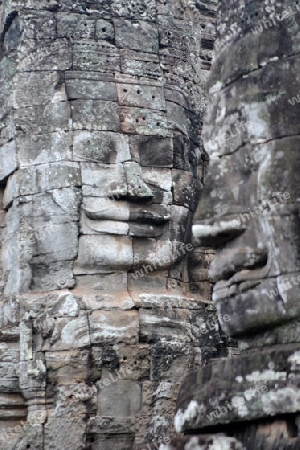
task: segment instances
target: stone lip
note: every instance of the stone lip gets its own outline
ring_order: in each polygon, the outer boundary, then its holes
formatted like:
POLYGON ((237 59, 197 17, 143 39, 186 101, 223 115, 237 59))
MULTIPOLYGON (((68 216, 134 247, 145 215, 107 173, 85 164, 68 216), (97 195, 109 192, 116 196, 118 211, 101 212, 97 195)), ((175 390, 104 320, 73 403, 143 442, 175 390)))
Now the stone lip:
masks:
POLYGON ((241 355, 232 359, 224 359, 216 360, 202 369, 189 375, 182 386, 177 403, 177 412, 175 418, 175 425, 177 432, 189 432, 208 429, 217 426, 253 420, 288 413, 300 412, 300 357, 299 344, 291 344, 284 346, 275 346, 269 349, 241 355))

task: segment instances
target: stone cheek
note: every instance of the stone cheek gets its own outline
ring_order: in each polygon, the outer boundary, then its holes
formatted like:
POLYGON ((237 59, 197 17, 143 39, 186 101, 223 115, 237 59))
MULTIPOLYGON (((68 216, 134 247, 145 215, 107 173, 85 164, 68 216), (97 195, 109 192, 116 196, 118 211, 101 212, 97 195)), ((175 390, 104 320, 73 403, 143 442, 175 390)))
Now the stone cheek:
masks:
MULTIPOLYGON (((186 372, 200 366, 215 354, 220 337, 216 328, 203 333, 203 322, 215 315, 206 304, 210 287, 208 279, 200 283, 192 299, 189 293, 189 275, 185 257, 194 247, 181 253, 184 244, 191 244, 191 223, 202 184, 204 154, 199 141, 203 97, 203 85, 212 55, 191 36, 190 26, 198 36, 206 22, 214 23, 214 4, 204 11, 195 10, 184 0, 116 1, 4 1, 0 7, 0 25, 3 41, 0 65, 1 94, 0 131, 0 326, 0 409, 9 413, 0 417, 0 426, 6 430, 5 443, 0 440, 3 450, 17 446, 37 450, 132 449, 134 444, 161 439, 174 434, 173 421, 177 394, 186 372)), ((213 31, 207 37, 213 41, 213 31)))

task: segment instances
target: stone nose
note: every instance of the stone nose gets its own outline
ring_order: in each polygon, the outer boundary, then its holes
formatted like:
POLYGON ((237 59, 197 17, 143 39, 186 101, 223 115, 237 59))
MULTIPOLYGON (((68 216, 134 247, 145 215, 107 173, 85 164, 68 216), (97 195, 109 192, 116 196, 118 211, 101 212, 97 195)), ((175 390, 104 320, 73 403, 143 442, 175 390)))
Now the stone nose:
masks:
POLYGON ((193 240, 196 245, 200 245, 206 247, 216 248, 221 246, 245 232, 246 226, 238 219, 233 219, 231 220, 223 220, 216 222, 212 224, 198 224, 193 226, 193 240))
POLYGON ((129 162, 124 164, 125 171, 127 183, 127 193, 126 197, 132 200, 141 200, 145 201, 153 199, 153 193, 150 187, 144 182, 140 165, 134 162, 129 162))

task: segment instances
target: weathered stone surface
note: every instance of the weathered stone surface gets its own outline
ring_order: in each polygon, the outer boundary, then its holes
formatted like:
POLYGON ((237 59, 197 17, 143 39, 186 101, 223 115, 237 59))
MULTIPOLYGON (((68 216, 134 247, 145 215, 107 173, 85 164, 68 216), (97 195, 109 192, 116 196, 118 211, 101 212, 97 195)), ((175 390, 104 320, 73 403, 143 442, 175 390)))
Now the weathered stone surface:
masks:
POLYGON ((154 53, 157 54, 159 46, 158 45, 158 35, 157 28, 154 24, 144 21, 136 21, 132 22, 127 20, 121 19, 115 19, 114 21, 116 42, 116 46, 123 48, 128 48, 132 50, 136 50, 144 52, 154 53))
POLYGON ((65 76, 66 86, 66 92, 69 100, 77 99, 96 100, 109 101, 114 102, 118 100, 115 82, 103 80, 103 75, 99 74, 96 72, 88 72, 72 71, 70 72, 66 72, 65 76))
POLYGON ((156 2, 153 0, 149 0, 147 3, 143 0, 137 0, 139 1, 131 0, 128 1, 124 0, 112 0, 112 12, 118 16, 129 18, 132 19, 155 20, 156 16, 156 2))
POLYGON ((96 21, 96 27, 95 38, 99 40, 101 40, 114 41, 115 37, 115 31, 114 26, 112 22, 105 20, 101 19, 96 21))
POLYGON ((228 359, 209 365, 201 372, 191 375, 189 382, 193 386, 190 399, 184 389, 179 397, 178 410, 175 419, 178 430, 186 429, 200 429, 232 422, 244 421, 246 416, 249 421, 255 419, 287 413, 296 413, 299 408, 298 402, 299 392, 299 366, 298 362, 299 354, 299 344, 283 347, 274 347, 252 354, 240 356, 232 360, 228 359), (184 414, 190 407, 190 413, 184 414))
POLYGON ((13 102, 13 107, 17 109, 27 107, 25 106, 43 105, 51 102, 57 90, 58 85, 62 83, 59 78, 59 74, 55 71, 45 71, 41 79, 39 72, 23 73, 17 74, 14 78, 13 91, 14 89, 13 102), (25 91, 23 87, 26 82, 29 86, 25 91))
POLYGON ((135 136, 130 139, 130 148, 132 153, 132 157, 135 157, 142 167, 171 167, 173 158, 173 140, 169 138, 153 137, 135 136), (152 145, 159 150, 157 153, 152 152, 151 149, 152 145))
POLYGON ((27 167, 16 172, 9 178, 3 201, 6 206, 14 200, 23 196, 28 196, 38 194, 50 190, 81 186, 81 174, 77 163, 67 162, 62 163, 54 163, 47 167, 46 165, 39 165, 30 169, 27 167))
POLYGON ((31 134, 47 134, 48 132, 63 131, 68 131, 70 123, 70 106, 64 101, 58 101, 46 105, 33 107, 21 108, 15 111, 14 118, 15 123, 18 130, 31 134))
POLYGON ((153 135, 166 136, 170 135, 166 114, 161 111, 154 111, 150 109, 140 109, 133 107, 122 107, 120 112, 121 128, 124 133, 129 134, 153 135))
POLYGON ((191 242, 191 221, 195 198, 188 191, 201 189, 194 180, 203 178, 202 162, 203 148, 194 154, 202 124, 200 106, 204 101, 202 74, 207 71, 209 63, 195 63, 200 54, 207 55, 188 35, 206 23, 201 12, 184 0, 173 0, 163 5, 160 0, 36 1, 5 0, 0 3, 0 33, 2 42, 0 56, 0 286, 0 448, 6 450, 58 450, 130 450, 146 441, 165 442, 174 434, 173 417, 180 384, 187 370, 199 368, 217 353, 220 337, 216 329, 202 331, 204 322, 216 314, 207 310, 208 296, 191 295, 187 250, 181 251, 182 246, 191 242), (179 157, 174 156, 174 148, 182 137, 184 149, 179 157), (7 432, 5 443, 1 441, 2 430, 7 432))
POLYGON ((127 188, 127 194, 130 198, 138 200, 142 199, 144 200, 148 200, 152 199, 153 195, 151 188, 149 187, 143 179, 143 174, 141 168, 139 164, 135 162, 125 162, 124 167, 126 176, 127 188))
POLYGON ((15 141, 13 141, 1 147, 0 153, 0 157, 2 161, 3 159, 3 164, 0 170, 0 180, 2 181, 12 173, 14 172, 17 167, 16 150, 16 145, 15 141))
POLYGON ((120 50, 120 61, 122 73, 134 76, 140 77, 144 77, 152 79, 157 80, 161 78, 163 74, 160 64, 158 55, 153 54, 149 53, 144 53, 133 50, 125 49, 120 50))
POLYGON ((120 105, 135 107, 148 108, 156 110, 166 110, 165 100, 162 87, 158 85, 159 86, 154 86, 150 84, 152 82, 139 83, 137 79, 135 83, 133 79, 131 84, 117 84, 118 96, 120 105))
POLYGON ((57 132, 50 133, 39 135, 27 135, 23 136, 21 135, 17 137, 16 141, 18 160, 21 168, 30 167, 34 165, 47 164, 71 159, 72 132, 62 130, 57 132))
POLYGON ((116 343, 122 343, 134 344, 138 342, 139 325, 138 314, 134 311, 125 311, 123 312, 119 311, 117 315, 114 311, 93 311, 89 318, 91 338, 91 344, 100 343, 107 343, 111 344, 116 343))
POLYGON ((99 408, 98 412, 99 416, 124 417, 134 416, 141 409, 141 386, 139 383, 131 381, 123 381, 116 381, 113 385, 101 388, 99 394, 99 408), (129 393, 130 402, 124 402, 124 395, 129 393))
POLYGON ((78 24, 78 18, 76 14, 63 13, 57 15, 57 36, 61 38, 76 39, 76 40, 87 39, 94 39, 95 35, 95 20, 90 20, 88 16, 84 19, 84 16, 82 16, 80 21, 78 24))
POLYGON ((89 235, 80 237, 79 242, 79 247, 78 258, 75 264, 75 274, 89 274, 100 273, 104 270, 110 270, 114 267, 118 267, 118 269, 127 269, 131 267, 133 263, 133 257, 132 240, 128 237, 89 235))
POLYGON ((42 43, 40 47, 36 48, 31 52, 23 57, 19 58, 21 59, 18 65, 20 71, 41 70, 66 70, 72 67, 72 56, 70 44, 66 39, 60 39, 50 43, 42 43))
POLYGON ((113 164, 100 166, 96 163, 85 163, 81 165, 83 185, 83 195, 86 197, 101 197, 126 196, 127 192, 127 180, 124 166, 121 164, 113 164))
MULTIPOLYGON (((228 438, 235 438, 237 447, 249 450, 260 448, 274 450, 296 449, 300 446, 299 419, 299 342, 298 333, 299 261, 298 204, 295 193, 298 158, 296 150, 300 125, 296 118, 299 107, 297 74, 299 35, 299 7, 290 2, 270 6, 268 2, 230 2, 220 1, 218 16, 218 36, 215 49, 215 59, 208 87, 210 96, 203 129, 204 146, 210 158, 209 174, 196 215, 195 236, 201 245, 212 246, 216 251, 209 275, 215 283, 213 295, 222 329, 231 336, 240 337, 241 354, 231 359, 222 358, 189 376, 181 390, 175 422, 176 430, 196 434, 209 433, 209 438, 214 440, 220 431, 228 438)), ((178 438, 170 448, 187 448, 178 438)))
MULTIPOLYGON (((206 435, 198 436, 194 436, 179 438, 169 443, 164 443, 160 444, 159 450, 176 450, 195 449, 200 448, 204 450, 216 450, 220 449, 225 450, 243 450, 245 449, 240 442, 233 438, 220 434, 213 436, 206 435)), ((153 446, 154 447, 149 447, 149 450, 152 448, 154 449, 157 447, 153 446)))
POLYGON ((71 107, 73 126, 73 130, 85 130, 114 131, 116 132, 120 130, 119 119, 119 109, 117 103, 94 100, 73 100, 71 103, 71 107))
POLYGON ((93 42, 89 43, 81 42, 82 43, 75 42, 73 48, 73 69, 80 71, 96 71, 102 73, 114 73, 114 71, 120 69, 120 59, 119 55, 114 46, 104 40, 98 43, 93 42))
POLYGON ((115 164, 124 162, 130 159, 130 152, 129 148, 128 137, 121 134, 106 132, 75 131, 74 135, 73 144, 73 156, 75 160, 83 161, 98 162, 104 164, 115 164))

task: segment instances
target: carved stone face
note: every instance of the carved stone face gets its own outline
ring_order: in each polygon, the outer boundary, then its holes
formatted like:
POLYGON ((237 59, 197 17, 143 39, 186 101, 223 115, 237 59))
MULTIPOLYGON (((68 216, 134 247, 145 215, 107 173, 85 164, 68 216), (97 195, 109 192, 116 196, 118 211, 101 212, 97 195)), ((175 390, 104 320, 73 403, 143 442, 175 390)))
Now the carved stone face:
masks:
POLYGON ((266 68, 261 69, 261 73, 239 79, 233 87, 224 87, 218 92, 215 81, 223 77, 216 72, 211 89, 216 91, 207 113, 204 135, 205 146, 211 159, 207 183, 199 209, 199 225, 195 225, 195 236, 202 239, 202 243, 217 248, 216 257, 211 267, 211 277, 215 281, 214 296, 220 316, 229 315, 232 319, 222 326, 226 332, 232 335, 242 335, 251 331, 263 330, 299 316, 300 311, 298 299, 300 282, 299 271, 300 254, 299 227, 298 173, 300 166, 298 137, 288 137, 298 133, 297 106, 289 105, 288 99, 295 95, 294 68, 288 73, 292 80, 283 87, 277 75, 283 68, 283 62, 276 61, 266 68), (269 81, 259 93, 260 84, 264 82, 267 73, 269 81), (277 98, 270 97, 275 91, 277 98))
MULTIPOLYGON (((191 217, 200 192, 201 160, 201 153, 189 139, 181 137, 143 136, 129 136, 106 132, 77 132, 74 141, 74 156, 80 161, 82 177, 82 191, 83 195, 78 260, 74 263, 77 275, 103 273, 112 269, 127 270, 147 264, 153 264, 162 269, 166 268, 179 259, 176 255, 179 246, 190 242, 191 217)), ((147 95, 147 87, 134 86, 134 90, 143 91, 147 95)))
MULTIPOLYGON (((220 339, 213 312, 202 300, 209 295, 187 296, 190 285, 185 255, 193 246, 181 251, 182 245, 190 243, 191 223, 202 182, 203 160, 198 138, 203 108, 203 86, 211 57, 214 5, 207 15, 184 0, 101 0, 92 2, 80 0, 5 1, 0 3, 0 28, 3 32, 0 59, 1 106, 0 117, 0 226, 2 269, 0 261, 0 354, 1 375, 0 391, 12 395, 12 409, 0 424, 4 429, 22 417, 26 423, 15 445, 35 449, 62 447, 67 450, 130 448, 147 440, 158 441, 161 436, 172 433, 173 410, 180 384, 188 369, 196 368, 213 355, 220 339), (198 38, 206 28, 204 40, 198 38), (204 353, 197 348, 203 345, 204 353)), ((194 274, 193 284, 200 294, 209 290, 209 283, 194 274)), ((0 407, 10 402, 5 394, 0 399, 0 407)))

